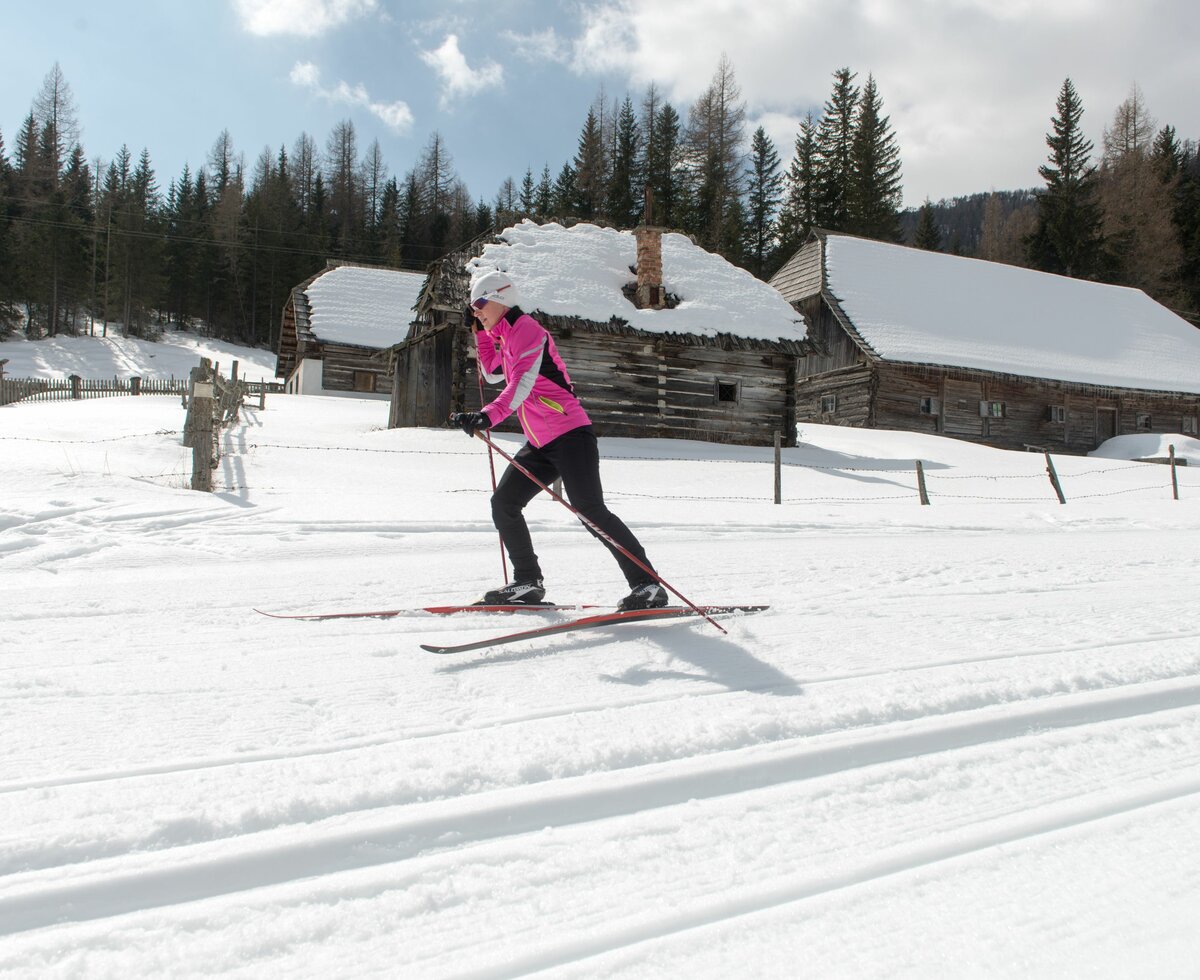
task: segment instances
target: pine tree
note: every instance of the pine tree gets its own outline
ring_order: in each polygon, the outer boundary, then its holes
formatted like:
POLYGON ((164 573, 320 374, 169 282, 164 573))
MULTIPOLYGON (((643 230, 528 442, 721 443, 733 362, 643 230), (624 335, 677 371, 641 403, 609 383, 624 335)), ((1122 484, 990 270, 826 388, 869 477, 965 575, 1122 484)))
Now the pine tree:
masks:
POLYGON ((654 224, 664 227, 673 227, 683 224, 679 209, 681 197, 680 185, 682 177, 681 121, 678 113, 668 101, 658 105, 652 85, 644 105, 647 134, 645 142, 645 180, 651 191, 653 212, 652 219, 654 224))
POLYGON ((573 210, 578 217, 585 219, 601 218, 606 212, 605 192, 607 183, 603 134, 601 121, 594 107, 589 110, 579 138, 577 151, 572 168, 576 195, 573 210))
POLYGON ((1151 156, 1158 179, 1172 190, 1172 222, 1177 231, 1181 257, 1178 273, 1179 287, 1183 294, 1181 302, 1184 311, 1188 312, 1194 322, 1200 325, 1200 157, 1195 144, 1190 141, 1180 143, 1173 126, 1164 126, 1155 139, 1151 156))
POLYGON ((830 97, 825 103, 816 135, 816 158, 814 214, 816 224, 828 230, 846 230, 848 226, 851 191, 854 169, 854 141, 856 116, 860 93, 853 83, 856 75, 846 66, 835 72, 833 89, 830 97))
POLYGON ((1027 251, 1033 268, 1087 279, 1099 272, 1103 258, 1102 213, 1097 194, 1097 168, 1089 162, 1094 145, 1084 137, 1081 127, 1082 104, 1071 81, 1068 77, 1064 82, 1056 103, 1057 115, 1051 119, 1053 133, 1047 134, 1046 141, 1050 151, 1049 163, 1040 167, 1039 172, 1047 184, 1038 199, 1039 211, 1037 228, 1027 241, 1027 251))
POLYGON ((640 172, 641 142, 640 129, 631 99, 627 95, 616 117, 611 169, 606 196, 609 219, 619 227, 631 227, 637 223, 643 209, 641 189, 644 183, 640 172))
POLYGON ((553 202, 552 211, 557 217, 564 218, 576 216, 576 207, 578 199, 578 192, 575 171, 570 163, 564 163, 555 181, 553 189, 553 202))
POLYGON ((783 176, 780 172, 780 160, 774 144, 760 125, 753 135, 751 147, 751 166, 747 172, 748 184, 749 271, 760 278, 765 278, 768 264, 774 262, 773 252, 777 241, 776 215, 782 198, 783 176))
POLYGON ((554 187, 548 162, 544 167, 535 192, 534 209, 537 216, 544 219, 550 217, 553 213, 554 187))
POLYGON ((531 167, 528 166, 522 181, 518 197, 518 202, 522 215, 531 216, 536 212, 536 188, 531 167))
POLYGON ((860 95, 851 143, 850 172, 846 200, 846 230, 877 240, 899 241, 901 237, 899 215, 902 198, 901 165, 898 145, 888 117, 882 114, 882 102, 873 76, 869 75, 860 95))
POLYGON ((785 177, 786 194, 779 219, 780 252, 785 260, 801 246, 816 223, 816 208, 818 193, 818 164, 817 125, 810 112, 802 122, 795 141, 794 154, 785 177))
POLYGON ((0 131, 0 340, 7 336, 14 325, 16 304, 18 299, 13 271, 14 261, 13 255, 14 247, 12 236, 13 198, 13 182, 12 169, 5 151, 3 136, 0 131))
POLYGON ((941 235, 936 222, 933 205, 927 197, 920 210, 918 224, 915 235, 914 244, 919 248, 931 251, 941 251, 941 235))

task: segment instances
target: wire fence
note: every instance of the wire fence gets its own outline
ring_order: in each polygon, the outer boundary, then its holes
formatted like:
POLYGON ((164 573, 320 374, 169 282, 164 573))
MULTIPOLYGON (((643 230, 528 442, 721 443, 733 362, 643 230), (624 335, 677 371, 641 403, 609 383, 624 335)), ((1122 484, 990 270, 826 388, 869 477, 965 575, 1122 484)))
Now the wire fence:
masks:
MULTIPOLYGON (((606 489, 608 497, 696 502, 798 505, 830 503, 865 505, 905 501, 916 503, 969 502, 992 504, 1043 504, 1138 495, 1182 499, 1193 491, 1191 499, 1200 498, 1200 481, 1191 477, 1185 461, 1149 462, 1114 460, 1111 464, 1050 475, 1055 468, 1047 453, 1047 471, 1024 473, 940 472, 938 463, 888 459, 877 465, 837 465, 792 459, 775 461, 766 449, 762 458, 685 456, 659 457, 604 454, 604 462, 682 465, 685 482, 692 482, 686 468, 694 465, 708 471, 702 476, 714 491, 698 493, 642 492, 635 489, 606 489), (781 480, 783 471, 809 471, 823 475, 884 478, 888 492, 841 495, 814 493, 810 480, 799 492, 781 480), (731 481, 721 479, 721 469, 742 469, 735 483, 740 487, 763 487, 762 492, 721 492, 731 481), (1147 476, 1133 485, 1123 485, 1134 470, 1147 476), (979 492, 979 485, 995 484, 1002 493, 979 492), (963 492, 966 481, 975 482, 974 492, 963 492), (785 493, 772 493, 782 482, 785 493)), ((247 458, 262 450, 309 453, 358 454, 405 457, 458 457, 478 455, 478 449, 421 449, 263 442, 223 446, 220 456, 247 458)), ((0 441, 78 445, 179 436, 177 429, 86 440, 0 435, 0 441)), ((257 491, 313 493, 313 486, 269 486, 263 483, 227 481, 212 488, 217 491, 243 493, 257 491)), ((491 490, 481 487, 445 487, 445 492, 486 494, 491 490)), ((137 475, 138 480, 179 476, 175 472, 137 475)), ((1060 463, 1080 457, 1059 457, 1060 463)), ((340 496, 348 492, 340 486, 336 491, 340 496)))

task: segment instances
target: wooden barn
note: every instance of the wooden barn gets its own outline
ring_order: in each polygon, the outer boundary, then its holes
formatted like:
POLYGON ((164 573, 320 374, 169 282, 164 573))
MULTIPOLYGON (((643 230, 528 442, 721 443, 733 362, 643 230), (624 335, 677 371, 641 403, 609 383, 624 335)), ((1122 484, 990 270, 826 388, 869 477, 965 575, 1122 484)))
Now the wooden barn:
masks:
POLYGON ((292 289, 283 311, 275 376, 285 379, 285 391, 296 394, 339 394, 384 398, 390 397, 392 380, 384 353, 406 335, 415 315, 414 306, 426 277, 420 273, 330 261, 326 269, 292 289))
POLYGON ((813 350, 799 362, 796 389, 798 419, 865 427, 935 432, 1009 449, 1040 449, 1085 454, 1112 436, 1137 432, 1196 433, 1200 407, 1200 330, 1137 290, 1069 278, 818 230, 770 282, 807 318, 813 350))
MULTIPOLYGON (((511 276, 521 292, 520 305, 551 332, 599 436, 682 438, 750 445, 769 445, 778 429, 790 445, 795 439, 794 389, 796 360, 806 352, 803 320, 771 287, 694 244, 687 236, 648 226, 629 232, 590 225, 523 222, 497 234, 484 235, 434 264, 417 303, 418 319, 407 339, 393 350, 394 372, 390 426, 442 426, 450 411, 474 410, 481 404, 474 342, 464 319, 472 275, 499 268, 511 276)), ((492 400, 499 389, 484 390, 484 402, 492 400)), ((502 428, 517 428, 512 418, 502 428)))

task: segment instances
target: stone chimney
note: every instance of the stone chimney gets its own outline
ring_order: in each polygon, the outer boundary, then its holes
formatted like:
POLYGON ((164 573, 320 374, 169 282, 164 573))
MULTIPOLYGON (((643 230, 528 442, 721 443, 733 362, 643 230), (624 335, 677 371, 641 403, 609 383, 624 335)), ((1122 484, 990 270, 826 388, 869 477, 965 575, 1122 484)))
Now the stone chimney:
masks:
POLYGON ((662 234, 664 229, 653 226, 653 196, 650 186, 646 184, 643 224, 634 230, 636 245, 636 287, 634 301, 638 309, 662 309, 665 305, 665 289, 663 283, 662 254, 662 234))
POLYGON ((662 255, 662 229, 643 224, 634 230, 636 245, 636 284, 635 305, 640 309, 662 309, 665 305, 665 290, 663 284, 662 255))

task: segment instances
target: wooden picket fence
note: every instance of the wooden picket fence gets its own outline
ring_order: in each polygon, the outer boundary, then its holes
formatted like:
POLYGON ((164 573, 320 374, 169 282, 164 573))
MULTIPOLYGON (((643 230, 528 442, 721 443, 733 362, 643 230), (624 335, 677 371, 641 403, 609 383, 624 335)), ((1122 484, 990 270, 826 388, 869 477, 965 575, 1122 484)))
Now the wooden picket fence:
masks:
MULTIPOLYGON (((120 396, 163 395, 183 396, 189 391, 190 378, 151 379, 139 378, 86 379, 75 375, 65 379, 9 379, 0 375, 0 406, 18 402, 36 402, 78 400, 88 398, 120 396)), ((284 390, 279 382, 252 382, 246 384, 247 393, 275 393, 284 390)))
POLYGON ((0 405, 21 401, 60 401, 124 395, 181 395, 187 391, 188 379, 148 379, 138 378, 86 379, 74 375, 65 379, 3 379, 0 383, 0 405))

